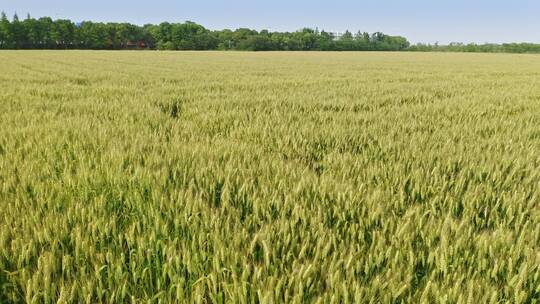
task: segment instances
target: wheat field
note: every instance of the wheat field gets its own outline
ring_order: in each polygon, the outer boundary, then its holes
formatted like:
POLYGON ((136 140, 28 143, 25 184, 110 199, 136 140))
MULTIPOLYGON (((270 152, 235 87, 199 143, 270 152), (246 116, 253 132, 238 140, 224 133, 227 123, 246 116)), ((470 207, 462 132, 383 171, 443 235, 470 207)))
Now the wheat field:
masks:
POLYGON ((407 53, 316 53, 17 51, 1 51, 0 56, 0 303, 540 303, 540 55, 407 53))

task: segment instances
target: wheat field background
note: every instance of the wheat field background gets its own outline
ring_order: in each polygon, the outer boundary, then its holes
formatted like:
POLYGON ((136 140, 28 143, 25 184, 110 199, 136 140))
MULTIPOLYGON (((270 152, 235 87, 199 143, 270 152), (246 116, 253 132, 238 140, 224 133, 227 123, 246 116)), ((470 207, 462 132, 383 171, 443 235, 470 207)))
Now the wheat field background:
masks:
POLYGON ((409 303, 539 303, 540 292, 540 55, 420 53, 317 53, 16 51, 1 51, 0 56, 0 303, 409 303))

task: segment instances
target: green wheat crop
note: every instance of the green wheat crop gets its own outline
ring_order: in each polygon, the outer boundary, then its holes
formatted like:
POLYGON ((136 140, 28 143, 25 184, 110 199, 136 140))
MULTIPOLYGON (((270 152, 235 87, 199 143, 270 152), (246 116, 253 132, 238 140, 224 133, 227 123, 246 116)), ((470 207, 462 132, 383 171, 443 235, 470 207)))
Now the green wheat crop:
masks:
POLYGON ((485 303, 539 303, 540 294, 540 56, 533 55, 377 53, 309 53, 0 51, 0 303, 485 303))

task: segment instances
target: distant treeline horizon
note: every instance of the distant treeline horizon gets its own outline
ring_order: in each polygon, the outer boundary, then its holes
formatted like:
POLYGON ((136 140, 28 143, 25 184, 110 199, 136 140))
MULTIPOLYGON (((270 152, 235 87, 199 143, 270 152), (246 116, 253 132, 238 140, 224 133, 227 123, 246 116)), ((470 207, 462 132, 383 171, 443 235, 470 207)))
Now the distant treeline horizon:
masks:
POLYGON ((259 31, 247 28, 215 30, 211 30, 194 22, 175 23, 163 22, 159 24, 147 24, 142 26, 129 23, 99 22, 85 21, 77 23, 67 19, 58 19, 54 20, 50 17, 33 18, 29 15, 21 21, 16 13, 10 20, 3 11, 0 18, 0 49, 81 49, 104 50, 140 49, 161 50, 235 50, 258 51, 409 51, 432 52, 499 52, 522 53, 540 53, 540 44, 526 43, 482 44, 472 44, 452 43, 447 45, 429 44, 411 44, 405 37, 388 35, 380 32, 370 33, 358 31, 354 33, 349 31, 339 34, 317 29, 306 28, 293 32, 271 32, 267 30, 259 31))

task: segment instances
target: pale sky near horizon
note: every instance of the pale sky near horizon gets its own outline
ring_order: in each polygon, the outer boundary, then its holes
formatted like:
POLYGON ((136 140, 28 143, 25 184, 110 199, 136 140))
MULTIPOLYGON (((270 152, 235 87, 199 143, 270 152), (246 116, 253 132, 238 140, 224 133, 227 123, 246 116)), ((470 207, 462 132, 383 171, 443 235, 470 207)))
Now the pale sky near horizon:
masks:
POLYGON ((349 1, 345 0, 324 1, 320 0, 288 0, 261 1, 235 0, 208 0, 186 1, 160 0, 147 1, 131 0, 94 0, 90 1, 56 0, 0 0, 0 10, 10 15, 17 12, 21 19, 29 13, 34 17, 49 16, 55 18, 66 18, 77 22, 85 20, 97 21, 128 22, 139 24, 149 23, 193 21, 211 29, 250 27, 258 30, 267 29, 274 31, 293 31, 306 27, 317 28, 335 32, 342 32, 348 29, 354 32, 358 30, 372 32, 379 31, 389 34, 406 36, 411 42, 446 43, 457 41, 482 43, 487 42, 533 42, 540 43, 540 0, 534 0, 412 0, 408 1, 386 0, 349 1))

